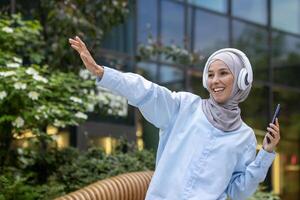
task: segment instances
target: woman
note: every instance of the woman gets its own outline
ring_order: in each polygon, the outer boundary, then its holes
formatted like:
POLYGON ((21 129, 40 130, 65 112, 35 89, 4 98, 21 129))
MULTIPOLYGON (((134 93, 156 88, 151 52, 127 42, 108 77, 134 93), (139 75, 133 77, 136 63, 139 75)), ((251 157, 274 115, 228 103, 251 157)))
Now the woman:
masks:
POLYGON ((246 99, 251 89, 252 75, 252 70, 247 58, 243 53, 235 49, 223 49, 213 54, 207 61, 203 75, 203 84, 208 90, 210 94, 210 99, 202 99, 198 96, 187 92, 172 92, 166 88, 153 83, 134 73, 123 73, 113 69, 97 65, 82 41, 77 36, 73 39, 69 39, 70 44, 79 54, 86 68, 97 77, 97 84, 114 91, 127 98, 130 104, 138 108, 146 119, 160 129, 155 171, 146 195, 147 200, 179 200, 192 199, 210 200, 231 198, 240 200, 245 199, 253 194, 257 188, 258 184, 264 180, 268 170, 275 157, 274 149, 280 138, 279 124, 276 118, 276 125, 270 124, 263 142, 263 147, 256 157, 256 140, 253 130, 242 121, 238 104, 246 99), (268 137, 271 142, 267 142, 268 137))

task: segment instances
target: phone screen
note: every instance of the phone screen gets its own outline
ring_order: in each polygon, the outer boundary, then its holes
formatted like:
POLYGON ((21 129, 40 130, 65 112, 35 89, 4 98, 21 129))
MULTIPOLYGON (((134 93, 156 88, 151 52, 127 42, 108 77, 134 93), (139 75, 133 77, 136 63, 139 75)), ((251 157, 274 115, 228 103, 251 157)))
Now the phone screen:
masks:
MULTIPOLYGON (((280 110, 280 104, 277 104, 277 106, 275 112, 273 116, 272 121, 271 123, 275 124, 276 117, 277 118, 278 118, 280 110)), ((267 136, 267 142, 270 143, 270 140, 267 136)), ((273 136, 273 135, 271 132, 270 134, 273 136)))

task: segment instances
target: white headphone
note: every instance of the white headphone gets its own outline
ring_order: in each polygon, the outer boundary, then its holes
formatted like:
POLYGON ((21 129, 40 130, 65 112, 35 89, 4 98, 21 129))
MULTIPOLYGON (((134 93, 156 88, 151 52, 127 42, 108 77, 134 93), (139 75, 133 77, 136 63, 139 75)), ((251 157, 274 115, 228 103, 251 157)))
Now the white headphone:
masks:
POLYGON ((240 57, 241 60, 244 66, 239 73, 237 82, 239 89, 243 90, 247 89, 248 86, 252 84, 253 78, 253 74, 251 65, 249 60, 245 54, 241 51, 237 49, 233 48, 223 48, 225 49, 221 49, 213 53, 208 59, 205 65, 203 72, 203 87, 207 89, 208 70, 209 66, 208 66, 210 63, 212 58, 217 54, 228 51, 235 54, 240 57))

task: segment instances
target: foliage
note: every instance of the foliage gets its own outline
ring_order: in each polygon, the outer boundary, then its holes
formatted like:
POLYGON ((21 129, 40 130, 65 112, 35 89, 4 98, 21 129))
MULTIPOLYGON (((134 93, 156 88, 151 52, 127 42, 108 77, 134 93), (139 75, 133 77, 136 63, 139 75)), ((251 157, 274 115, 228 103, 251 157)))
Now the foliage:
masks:
MULTIPOLYGON (((93 112, 96 108, 104 113, 122 115, 126 115, 128 110, 120 109, 125 105, 124 99, 102 90, 99 96, 94 82, 95 77, 91 77, 86 71, 81 70, 79 76, 73 72, 63 72, 56 70, 51 70, 49 66, 39 64, 44 57, 44 52, 38 50, 44 45, 40 37, 41 27, 37 21, 22 21, 20 15, 14 15, 12 18, 4 17, 0 19, 0 91, 0 165, 1 167, 8 158, 11 144, 15 137, 21 137, 29 130, 41 140, 45 140, 47 136, 45 132, 47 125, 51 124, 57 127, 64 127, 68 125, 77 125, 87 119, 87 112, 93 112)), ((46 144, 44 141, 43 147, 45 150, 46 144)))
POLYGON ((50 199, 78 189, 91 183, 99 180, 127 172, 149 170, 154 170, 154 153, 146 150, 138 151, 136 147, 127 143, 121 142, 120 145, 127 145, 126 148, 119 146, 115 152, 110 155, 106 155, 102 149, 96 148, 90 148, 87 152, 81 153, 76 148, 67 148, 59 151, 54 148, 48 150, 44 157, 47 161, 48 171, 47 173, 38 169, 41 159, 41 155, 37 150, 39 148, 23 149, 18 149, 16 152, 16 158, 17 162, 14 167, 7 167, 4 173, 0 178, 0 199, 50 199), (41 175, 46 176, 46 182, 39 182, 38 177, 41 175), (121 150, 127 149, 127 151, 123 152, 121 150))
POLYGON ((21 11, 24 15, 33 17, 35 19, 39 20, 43 27, 42 34, 47 48, 45 57, 47 62, 51 63, 51 68, 59 69, 64 71, 68 70, 79 70, 79 66, 81 66, 81 62, 75 53, 69 50, 68 45, 68 38, 78 35, 82 37, 88 44, 88 47, 94 52, 100 48, 101 40, 107 32, 109 32, 114 26, 124 22, 129 11, 128 8, 128 0, 96 0, 92 1, 84 0, 68 0, 64 1, 50 0, 40 0, 36 1, 26 0, 17 2, 17 6, 21 8, 21 11), (94 38, 89 41, 88 38, 94 38))
POLYGON ((138 48, 138 55, 137 59, 140 60, 155 60, 159 57, 163 58, 162 59, 173 63, 185 65, 191 65, 199 63, 203 58, 200 54, 196 53, 189 52, 188 50, 175 46, 177 45, 164 46, 159 43, 160 42, 153 42, 151 34, 148 38, 148 44, 140 44, 138 48))

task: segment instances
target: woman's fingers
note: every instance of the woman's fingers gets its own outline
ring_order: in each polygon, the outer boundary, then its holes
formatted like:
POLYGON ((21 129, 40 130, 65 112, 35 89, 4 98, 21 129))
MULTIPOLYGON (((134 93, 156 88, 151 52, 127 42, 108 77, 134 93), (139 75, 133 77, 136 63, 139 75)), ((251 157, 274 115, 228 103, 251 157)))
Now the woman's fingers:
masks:
POLYGON ((72 46, 72 44, 75 45, 79 46, 80 45, 79 42, 71 38, 69 38, 69 42, 72 46))
POLYGON ((267 132, 266 137, 269 138, 270 142, 273 143, 275 139, 276 138, 272 138, 274 137, 269 133, 268 134, 267 132))
POLYGON ((277 131, 269 127, 267 127, 267 130, 269 133, 273 133, 271 135, 275 138, 276 137, 277 138, 279 134, 278 133, 277 131))
POLYGON ((271 123, 270 122, 269 126, 278 132, 279 132, 279 127, 271 123))
POLYGON ((80 53, 80 49, 77 45, 73 45, 72 43, 71 47, 77 51, 79 53, 80 53))
POLYGON ((275 121, 276 126, 280 129, 280 127, 279 122, 277 117, 275 121))
POLYGON ((76 35, 75 39, 78 43, 79 41, 80 46, 83 46, 81 47, 86 48, 86 46, 84 42, 77 36, 76 35))

